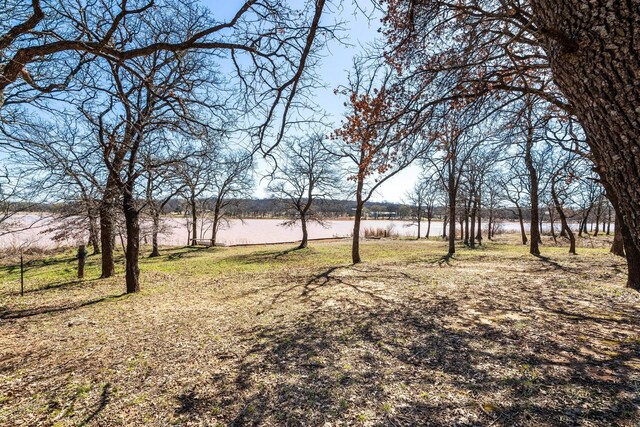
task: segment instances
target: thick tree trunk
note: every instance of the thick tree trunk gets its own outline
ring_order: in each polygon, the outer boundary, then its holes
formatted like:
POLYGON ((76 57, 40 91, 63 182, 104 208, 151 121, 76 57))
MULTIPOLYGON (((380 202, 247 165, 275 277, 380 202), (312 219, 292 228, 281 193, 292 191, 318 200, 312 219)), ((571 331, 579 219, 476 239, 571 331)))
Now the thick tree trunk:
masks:
POLYGON ((640 290, 640 269, 638 261, 634 254, 640 254, 640 168, 638 162, 640 151, 640 139, 637 134, 640 127, 640 86, 636 83, 640 72, 640 44, 635 41, 640 31, 640 22, 637 1, 627 1, 531 0, 535 22, 544 38, 544 46, 550 61, 554 79, 573 107, 573 111, 585 132, 599 175, 616 210, 621 215, 621 229, 629 231, 624 244, 632 250, 629 268, 628 286, 640 290))
POLYGON ((432 217, 432 213, 431 209, 433 208, 430 208, 427 219, 427 228, 425 236, 426 240, 427 239, 430 237, 430 232, 432 217))
POLYGON ((607 212, 608 210, 607 216, 606 235, 608 236, 610 235, 612 218, 612 210, 610 205, 608 205, 607 212))
POLYGON ((132 189, 129 189, 124 192, 123 199, 123 204, 127 234, 126 239, 127 243, 125 256, 126 260, 125 271, 126 269, 126 293, 132 293, 139 292, 140 288, 139 279, 139 243, 140 237, 139 214, 135 204, 134 197, 131 195, 132 189))

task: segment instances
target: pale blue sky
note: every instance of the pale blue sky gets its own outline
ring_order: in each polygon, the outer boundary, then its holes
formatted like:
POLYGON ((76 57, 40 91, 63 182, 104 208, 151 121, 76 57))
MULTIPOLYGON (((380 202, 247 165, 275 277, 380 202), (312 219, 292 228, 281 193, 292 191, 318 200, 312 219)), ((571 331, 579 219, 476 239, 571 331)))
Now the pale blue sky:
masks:
MULTIPOLYGON (((361 46, 371 42, 378 34, 377 30, 381 26, 378 18, 369 20, 360 11, 356 12, 351 0, 343 0, 342 7, 332 6, 332 13, 327 15, 325 19, 336 20, 336 14, 340 21, 346 21, 345 30, 342 34, 347 45, 335 42, 327 47, 326 54, 322 61, 319 74, 325 85, 323 89, 317 89, 313 97, 321 109, 327 112, 337 128, 344 113, 344 98, 333 93, 334 88, 346 83, 348 71, 352 64, 352 58, 361 51, 361 46)), ((417 167, 412 167, 402 172, 385 183, 374 197, 374 201, 402 202, 405 198, 405 193, 413 187, 416 177, 419 172, 417 167)), ((244 2, 243 0, 201 0, 203 4, 210 8, 217 20, 224 20, 230 18, 244 2)), ((256 192, 256 197, 266 197, 265 187, 266 182, 262 181, 256 192)), ((303 3, 298 0, 295 3, 303 3)))

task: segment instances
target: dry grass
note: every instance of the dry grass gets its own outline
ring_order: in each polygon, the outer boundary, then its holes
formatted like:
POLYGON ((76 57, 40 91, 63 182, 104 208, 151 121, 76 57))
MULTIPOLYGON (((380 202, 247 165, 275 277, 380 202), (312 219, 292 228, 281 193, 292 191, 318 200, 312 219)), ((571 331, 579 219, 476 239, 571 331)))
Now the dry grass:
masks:
MULTIPOLYGON (((490 244, 474 251, 461 249, 454 259, 442 258, 445 245, 439 241, 383 240, 363 243, 363 265, 350 266, 348 242, 315 243, 307 250, 287 252, 287 246, 167 250, 161 258, 142 262, 143 292, 133 296, 122 295, 123 279, 73 281, 72 252, 31 263, 27 275, 28 292, 22 299, 17 293, 17 270, 9 261, 0 271, 0 425, 110 426, 115 425, 300 425, 559 426, 637 426, 640 419, 640 294, 624 289, 624 264, 597 245, 582 248, 578 256, 567 255, 566 248, 544 246, 545 258, 532 258, 521 245, 490 244)), ((88 259, 88 277, 97 277, 97 258, 88 259)))

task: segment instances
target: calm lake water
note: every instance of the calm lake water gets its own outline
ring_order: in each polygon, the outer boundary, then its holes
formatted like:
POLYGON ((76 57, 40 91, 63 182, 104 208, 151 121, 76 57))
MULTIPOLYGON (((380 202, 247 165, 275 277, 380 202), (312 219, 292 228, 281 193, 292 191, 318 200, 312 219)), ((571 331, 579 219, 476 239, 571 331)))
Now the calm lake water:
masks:
MULTIPOLYGON (((292 226, 283 226, 283 219, 247 219, 245 220, 232 220, 219 231, 218 243, 228 245, 274 243, 279 243, 299 241, 301 237, 301 229, 299 223, 292 226)), ((46 248, 77 245, 86 238, 86 233, 78 231, 65 233, 60 239, 54 240, 54 232, 47 231, 57 224, 55 219, 30 214, 21 216, 16 222, 24 225, 39 221, 31 228, 0 236, 0 248, 18 247, 22 245, 46 248)), ((168 217, 163 219, 163 229, 159 237, 160 245, 181 246, 188 244, 187 218, 168 217)), ((308 227, 310 239, 335 238, 349 237, 352 232, 353 220, 333 220, 326 222, 325 226, 312 222, 308 227)), ((362 225, 362 233, 367 228, 376 228, 389 229, 402 236, 417 236, 417 225, 411 221, 391 220, 363 220, 362 225)), ((442 235, 442 221, 434 221, 431 225, 431 236, 442 235)), ((519 232, 519 224, 514 222, 504 222, 501 227, 507 232, 519 232)), ((210 227, 205 223, 199 230, 199 238, 210 239, 210 227)), ((427 226, 426 221, 422 223, 421 235, 424 236, 427 226)), ((151 238, 147 238, 145 243, 149 243, 151 238)))

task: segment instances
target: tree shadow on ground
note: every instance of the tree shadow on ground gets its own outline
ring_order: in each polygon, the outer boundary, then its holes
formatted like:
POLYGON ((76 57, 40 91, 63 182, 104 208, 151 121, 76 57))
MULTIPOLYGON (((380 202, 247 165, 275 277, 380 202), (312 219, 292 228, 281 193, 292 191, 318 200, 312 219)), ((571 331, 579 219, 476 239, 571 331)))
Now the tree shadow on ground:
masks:
MULTIPOLYGON (((565 303, 553 295, 528 294, 530 308, 516 308, 506 294, 475 300, 470 310, 468 300, 439 295, 426 299, 391 298, 358 282, 357 273, 346 267, 333 267, 276 294, 271 303, 287 306, 294 297, 306 302, 313 297, 315 303, 310 311, 267 325, 254 326, 244 333, 243 346, 247 350, 234 360, 234 366, 176 396, 176 412, 185 423, 207 420, 212 412, 226 425, 321 425, 360 422, 372 425, 428 425, 433 426, 470 425, 632 425, 640 404, 640 379, 638 368, 631 364, 640 355, 640 340, 621 340, 613 356, 598 345, 621 325, 614 320, 583 316, 579 333, 569 316, 556 308, 565 303)), ((636 313, 624 312, 631 323, 640 320, 636 313)))
POLYGON ((7 320, 12 320, 25 318, 39 315, 63 312, 74 310, 84 307, 94 305, 103 302, 117 300, 127 295, 125 292, 120 294, 110 295, 77 303, 73 303, 56 305, 50 305, 35 307, 24 309, 11 309, 3 307, 0 308, 0 319, 7 320))

